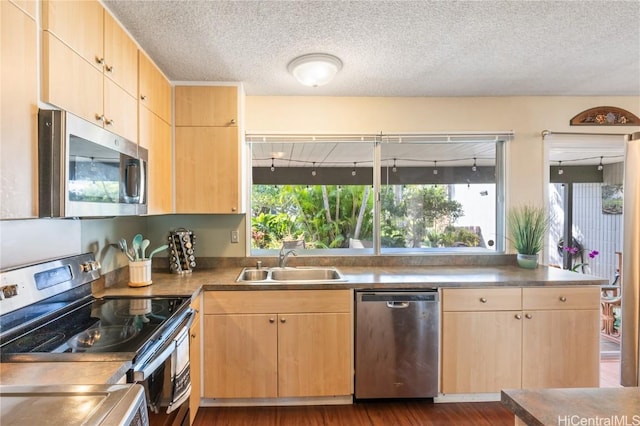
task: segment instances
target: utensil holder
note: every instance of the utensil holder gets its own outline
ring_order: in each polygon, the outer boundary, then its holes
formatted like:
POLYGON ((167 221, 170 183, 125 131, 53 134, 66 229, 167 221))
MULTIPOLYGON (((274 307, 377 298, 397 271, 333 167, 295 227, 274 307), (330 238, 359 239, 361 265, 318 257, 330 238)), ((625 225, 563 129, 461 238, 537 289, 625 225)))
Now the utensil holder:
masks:
POLYGON ((129 261, 129 287, 140 287, 147 286, 152 284, 151 273, 151 266, 152 262, 150 259, 135 261, 129 261))

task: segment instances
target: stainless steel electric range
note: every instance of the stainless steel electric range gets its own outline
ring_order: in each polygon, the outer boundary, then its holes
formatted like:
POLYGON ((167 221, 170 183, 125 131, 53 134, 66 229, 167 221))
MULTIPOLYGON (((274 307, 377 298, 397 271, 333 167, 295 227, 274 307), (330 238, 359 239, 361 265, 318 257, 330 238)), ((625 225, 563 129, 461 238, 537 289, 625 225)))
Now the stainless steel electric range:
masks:
MULTIPOLYGON (((0 272, 0 358, 3 362, 64 361, 131 361, 132 367, 127 373, 127 382, 144 384, 148 404, 153 411, 158 412, 158 405, 165 378, 165 365, 171 368, 177 353, 184 353, 184 347, 177 351, 181 344, 188 344, 188 331, 193 315, 189 297, 115 297, 95 298, 91 293, 91 283, 98 279, 100 266, 91 252, 0 272)), ((181 360, 181 371, 172 371, 169 375, 171 381, 170 410, 187 401, 190 391, 189 367, 181 360)))

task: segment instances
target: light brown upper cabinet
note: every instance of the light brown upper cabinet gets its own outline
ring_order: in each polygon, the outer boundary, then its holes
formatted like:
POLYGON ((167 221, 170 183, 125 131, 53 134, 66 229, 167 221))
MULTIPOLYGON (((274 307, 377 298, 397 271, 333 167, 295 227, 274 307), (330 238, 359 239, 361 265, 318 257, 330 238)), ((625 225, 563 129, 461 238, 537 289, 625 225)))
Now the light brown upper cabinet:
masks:
POLYGON ((0 219, 37 217, 37 73, 37 49, 36 45, 37 31, 35 20, 22 9, 7 1, 0 1, 0 36, 0 85, 2 92, 0 111, 0 198, 0 219))
POLYGON ((35 20, 36 18, 37 0, 9 0, 16 5, 21 9, 29 16, 35 20))
POLYGON ((238 123, 238 88, 234 86, 177 86, 175 90, 176 100, 175 106, 176 110, 176 126, 203 126, 226 127, 237 127, 238 123))
POLYGON ((164 214, 173 212, 172 169, 171 120, 171 86, 169 82, 145 53, 139 50, 139 91, 136 95, 138 99, 139 139, 139 145, 148 150, 148 214, 164 214))
POLYGON ((241 148, 238 123, 238 100, 240 88, 234 86, 175 86, 175 151, 176 213, 203 213, 226 214, 242 213, 243 209, 241 183, 241 148))
POLYGON ((139 145, 148 150, 148 214, 164 214, 172 212, 172 174, 171 130, 171 126, 151 111, 144 107, 139 108, 139 145))
POLYGON ((145 107, 157 115, 167 123, 171 124, 171 85, 160 71, 144 52, 139 51, 139 90, 138 97, 140 105, 145 107))
POLYGON ((176 213, 223 213, 231 214, 239 212, 239 184, 238 133, 236 127, 176 127, 175 133, 176 213))
POLYGON ((114 82, 132 96, 137 98, 138 88, 138 49, 135 43, 109 13, 105 11, 104 16, 104 75, 114 82))
POLYGON ((137 47, 135 43, 97 1, 79 1, 43 0, 42 5, 43 42, 42 47, 42 97, 44 102, 48 102, 133 141, 137 141, 137 47))

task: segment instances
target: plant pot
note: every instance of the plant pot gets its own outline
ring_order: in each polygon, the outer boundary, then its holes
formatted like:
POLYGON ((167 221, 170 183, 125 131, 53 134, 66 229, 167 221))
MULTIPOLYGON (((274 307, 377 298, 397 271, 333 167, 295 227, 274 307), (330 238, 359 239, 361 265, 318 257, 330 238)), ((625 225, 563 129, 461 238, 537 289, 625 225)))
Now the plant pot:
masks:
POLYGON ((522 254, 518 253, 517 256, 517 261, 518 265, 522 268, 529 269, 534 269, 537 267, 538 263, 538 254, 531 255, 527 254, 522 254))

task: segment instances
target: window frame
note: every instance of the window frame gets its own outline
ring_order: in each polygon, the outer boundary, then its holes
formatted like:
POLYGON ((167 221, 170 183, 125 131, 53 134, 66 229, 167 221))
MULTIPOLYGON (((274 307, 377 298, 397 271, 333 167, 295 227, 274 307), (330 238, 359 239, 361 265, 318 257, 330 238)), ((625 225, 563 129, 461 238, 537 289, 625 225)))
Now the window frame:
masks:
POLYGON ((367 139, 374 137, 373 154, 373 194, 374 198, 373 217, 373 248, 347 248, 315 249, 299 253, 308 256, 399 256, 462 255, 502 255, 506 253, 506 168, 507 144, 513 137, 513 132, 476 132, 434 133, 356 134, 335 135, 331 134, 307 134, 309 135, 273 133, 269 134, 246 132, 244 143, 248 153, 248 171, 249 177, 246 181, 248 186, 247 197, 248 208, 246 221, 247 237, 246 249, 249 257, 277 256, 279 249, 252 249, 252 227, 253 151, 252 147, 253 143, 284 142, 291 138, 300 143, 312 143, 328 139, 334 140, 344 137, 346 143, 358 138, 367 139), (382 144, 411 139, 416 144, 421 138, 425 144, 441 143, 488 142, 495 142, 495 175, 496 197, 495 201, 496 229, 495 249, 450 247, 417 249, 413 248, 398 249, 397 253, 384 253, 381 247, 381 227, 380 220, 382 177, 382 144))

